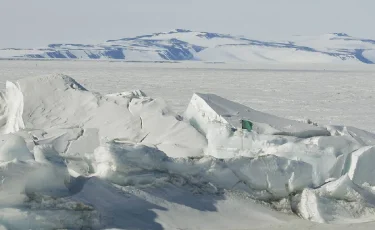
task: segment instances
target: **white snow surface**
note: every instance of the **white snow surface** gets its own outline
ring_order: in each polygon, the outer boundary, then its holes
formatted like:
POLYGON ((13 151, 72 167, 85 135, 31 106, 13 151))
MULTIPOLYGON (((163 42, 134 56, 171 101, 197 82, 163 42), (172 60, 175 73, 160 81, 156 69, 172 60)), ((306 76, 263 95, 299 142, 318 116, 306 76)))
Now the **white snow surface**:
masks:
POLYGON ((140 90, 119 93, 103 94, 89 90, 69 76, 59 74, 25 78, 5 84, 5 91, 1 94, 0 189, 0 227, 6 229, 237 229, 373 229, 375 218, 374 144, 375 134, 352 126, 323 125, 284 118, 256 110, 213 94, 194 93, 185 112, 179 115, 161 98, 153 98, 140 90), (252 131, 242 130, 239 123, 241 119, 252 121, 255 127, 252 131))

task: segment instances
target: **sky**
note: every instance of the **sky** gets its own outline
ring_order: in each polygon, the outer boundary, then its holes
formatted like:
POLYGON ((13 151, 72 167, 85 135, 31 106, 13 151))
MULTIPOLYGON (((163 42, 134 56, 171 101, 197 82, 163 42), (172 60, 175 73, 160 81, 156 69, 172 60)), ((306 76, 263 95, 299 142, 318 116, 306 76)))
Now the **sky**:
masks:
POLYGON ((373 27, 375 20, 375 0, 214 0, 55 0, 0 0, 0 48, 16 47, 20 48, 33 47, 41 47, 51 43, 98 43, 106 40, 167 31, 177 28, 247 36, 251 38, 276 40, 294 35, 317 35, 335 32, 344 32, 354 36, 375 39, 375 31, 373 27))

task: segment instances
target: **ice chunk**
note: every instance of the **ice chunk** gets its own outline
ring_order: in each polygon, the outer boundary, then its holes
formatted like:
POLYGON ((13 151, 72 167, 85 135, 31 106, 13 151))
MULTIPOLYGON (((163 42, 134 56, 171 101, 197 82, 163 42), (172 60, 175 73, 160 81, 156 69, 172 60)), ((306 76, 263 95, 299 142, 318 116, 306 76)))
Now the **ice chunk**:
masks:
POLYGON ((271 156, 264 156, 256 158, 243 158, 245 157, 228 159, 227 162, 228 167, 243 181, 251 188, 259 190, 266 190, 275 197, 286 197, 290 192, 299 191, 306 187, 312 185, 312 168, 310 165, 303 162, 294 161, 283 158, 270 155, 271 156))
POLYGON ((58 153, 51 145, 39 145, 34 147, 34 152, 35 160, 43 164, 43 167, 35 171, 30 175, 26 188, 26 193, 38 193, 53 196, 59 196, 69 194, 68 187, 70 180, 70 175, 64 160, 58 153))
POLYGON ((1 102, 3 109, 2 119, 4 119, 5 124, 1 128, 1 132, 5 134, 9 133, 13 133, 18 131, 21 129, 25 128, 22 116, 23 115, 24 97, 18 85, 8 81, 6 83, 6 88, 5 95, 2 94, 1 97, 3 99, 1 102))
POLYGON ((26 204, 26 207, 31 205, 32 209, 25 209, 25 204, 17 206, 11 207, 0 208, 0 222, 9 228, 0 228, 9 230, 16 229, 77 229, 77 226, 82 229, 100 229, 99 218, 96 211, 90 207, 79 202, 75 202, 70 200, 58 198, 43 197, 38 200, 32 200, 26 204))
POLYGON ((324 223, 329 223, 362 222, 375 220, 374 214, 375 210, 374 206, 375 202, 375 193, 371 190, 364 188, 362 188, 352 182, 347 174, 334 181, 330 182, 317 189, 306 189, 302 192, 300 202, 298 206, 298 211, 303 218, 317 222, 324 223))
POLYGON ((25 186, 27 182, 29 175, 38 168, 39 165, 34 161, 29 161, 28 163, 15 160, 14 161, 0 162, 0 176, 1 180, 0 187, 0 205, 7 206, 18 205, 24 201, 25 197, 25 186))
POLYGON ((141 175, 143 170, 162 170, 161 162, 168 157, 162 152, 150 147, 143 145, 136 145, 129 143, 119 143, 111 142, 97 148, 94 153, 95 159, 94 165, 96 173, 99 177, 104 178, 119 184, 126 184, 129 179, 128 177, 137 173, 141 175))
POLYGON ((327 126, 327 131, 328 129, 331 134, 331 135, 338 136, 343 136, 347 138, 353 139, 359 144, 363 146, 371 145, 375 145, 375 134, 370 132, 353 127, 349 126, 327 126))
POLYGON ((140 142, 147 144, 155 145, 161 150, 168 154, 168 156, 176 157, 193 156, 203 156, 203 150, 207 144, 205 137, 199 133, 187 122, 182 120, 177 114, 170 110, 166 103, 162 99, 139 98, 134 98, 129 105, 129 109, 133 115, 139 116, 142 126, 142 131, 145 135, 140 142))
POLYGON ((73 156, 84 156, 85 154, 89 154, 93 153, 96 148, 100 145, 99 137, 98 133, 98 129, 85 129, 80 133, 81 135, 75 140, 71 141, 71 143, 68 148, 66 152, 66 155, 73 156))
POLYGON ((366 183, 372 186, 375 186, 375 169, 374 165, 375 159, 375 147, 371 146, 367 146, 360 149, 352 153, 346 164, 349 165, 348 172, 348 174, 351 180, 355 183, 359 185, 366 183))
POLYGON ((159 151, 154 148, 142 145, 136 145, 129 143, 115 143, 111 142, 95 150, 95 156, 96 172, 98 176, 119 184, 127 184, 129 179, 145 174, 153 174, 156 178, 156 172, 161 173, 171 173, 186 178, 190 179, 194 178, 198 183, 205 183, 209 182, 221 188, 232 189, 240 182, 244 182, 248 186, 246 190, 264 190, 268 192, 270 197, 277 198, 284 197, 293 192, 299 191, 312 184, 312 169, 310 165, 305 163, 274 156, 266 156, 255 158, 246 158, 246 157, 223 160, 208 156, 200 158, 171 158, 166 156, 163 152, 159 151))
POLYGON ((240 104, 228 100, 213 94, 205 94, 196 93, 193 96, 185 113, 185 115, 197 129, 205 133, 208 133, 208 125, 215 122, 223 124, 228 124, 235 128, 241 128, 241 120, 243 119, 251 121, 254 125, 254 128, 258 133, 265 134, 284 135, 301 137, 322 136, 326 136, 331 134, 324 128, 315 126, 304 123, 277 117, 266 113, 260 112, 240 104))
POLYGON ((8 135, 7 139, 6 139, 4 144, 0 147, 0 161, 6 162, 7 161, 11 161, 15 159, 22 161, 32 160, 33 158, 31 153, 27 147, 25 140, 21 137, 17 135, 8 135))

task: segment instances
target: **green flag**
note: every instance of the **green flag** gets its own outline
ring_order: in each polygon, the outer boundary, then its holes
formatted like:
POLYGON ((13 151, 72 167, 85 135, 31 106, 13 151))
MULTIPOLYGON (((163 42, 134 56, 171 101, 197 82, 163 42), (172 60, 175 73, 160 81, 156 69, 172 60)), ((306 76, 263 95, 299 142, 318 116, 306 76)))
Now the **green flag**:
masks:
POLYGON ((253 127, 253 123, 247 120, 241 120, 242 125, 242 129, 245 129, 249 131, 252 131, 253 127))

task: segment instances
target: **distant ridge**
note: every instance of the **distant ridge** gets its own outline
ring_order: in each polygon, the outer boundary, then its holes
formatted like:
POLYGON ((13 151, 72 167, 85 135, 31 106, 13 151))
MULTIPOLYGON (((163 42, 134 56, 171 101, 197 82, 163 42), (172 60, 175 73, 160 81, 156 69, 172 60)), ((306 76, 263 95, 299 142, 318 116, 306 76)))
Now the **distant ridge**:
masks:
POLYGON ((176 61, 233 62, 255 63, 260 62, 295 63, 356 63, 375 64, 375 40, 352 37, 345 33, 333 33, 316 36, 294 36, 291 40, 273 41, 258 40, 240 36, 208 32, 201 32, 182 29, 176 29, 171 31, 142 35, 134 37, 111 40, 98 44, 50 44, 43 48, 27 49, 12 48, 0 49, 0 58, 7 59, 101 59, 149 62, 176 61))

